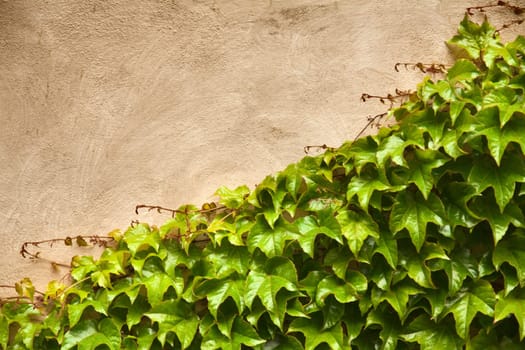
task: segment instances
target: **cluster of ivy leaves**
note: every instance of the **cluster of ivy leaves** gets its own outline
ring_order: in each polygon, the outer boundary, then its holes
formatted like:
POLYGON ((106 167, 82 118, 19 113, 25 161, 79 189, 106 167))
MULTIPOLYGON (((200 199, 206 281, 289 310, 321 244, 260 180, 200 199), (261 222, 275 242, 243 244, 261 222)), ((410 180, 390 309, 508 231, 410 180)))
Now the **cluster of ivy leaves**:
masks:
POLYGON ((106 249, 99 259, 79 255, 72 260, 72 286, 52 281, 42 300, 37 300, 29 281, 18 283, 19 295, 33 302, 4 302, 0 314, 0 346, 4 349, 309 349, 524 349, 525 328, 525 159, 522 147, 525 143, 525 37, 503 44, 494 28, 487 22, 478 25, 465 17, 451 43, 464 51, 464 58, 458 59, 441 80, 425 79, 408 101, 390 112, 397 122, 394 126, 380 129, 376 135, 364 137, 314 157, 309 156, 262 181, 252 192, 245 185, 235 189, 219 188, 217 205, 183 206, 160 228, 141 223, 129 227, 125 233, 114 232, 115 246, 106 249))

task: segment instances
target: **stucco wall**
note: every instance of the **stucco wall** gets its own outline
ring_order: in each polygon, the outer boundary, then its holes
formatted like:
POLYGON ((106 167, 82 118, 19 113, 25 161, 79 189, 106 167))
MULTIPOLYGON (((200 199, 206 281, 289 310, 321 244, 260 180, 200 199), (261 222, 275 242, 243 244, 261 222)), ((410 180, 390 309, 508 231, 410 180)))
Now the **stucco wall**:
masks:
MULTIPOLYGON (((366 122, 366 116, 385 111, 378 103, 360 103, 361 92, 385 94, 397 88, 413 88, 423 76, 413 72, 394 72, 395 62, 445 62, 450 59, 444 42, 454 34, 466 6, 477 1, 429 0, 349 0, 345 1, 299 0, 151 0, 147 1, 63 0, 5 0, 0 3, 0 241, 2 246, 0 284, 10 284, 28 275, 42 287, 49 278, 59 278, 65 271, 53 272, 49 264, 26 261, 17 254, 22 242, 81 234, 103 234, 116 228, 126 228, 132 219, 161 223, 166 217, 133 214, 135 204, 156 204, 170 207, 213 200, 212 194, 218 186, 254 185, 266 175, 302 158, 304 145, 328 144, 335 146, 354 137, 366 122)), ((58 247, 42 249, 44 254, 57 261, 68 263, 71 252, 58 247)))

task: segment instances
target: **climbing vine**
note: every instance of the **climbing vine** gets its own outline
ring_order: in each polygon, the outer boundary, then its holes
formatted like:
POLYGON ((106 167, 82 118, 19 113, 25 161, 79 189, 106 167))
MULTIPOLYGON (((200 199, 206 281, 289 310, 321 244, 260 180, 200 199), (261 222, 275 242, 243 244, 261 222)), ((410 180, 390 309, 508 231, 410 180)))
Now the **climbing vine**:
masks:
MULTIPOLYGON (((17 298, 2 299, 0 318, 0 347, 4 349, 279 349, 523 349, 525 332, 525 159, 522 147, 525 143, 525 37, 503 45, 496 30, 486 21, 479 25, 465 16, 450 44, 462 49, 465 55, 451 66, 399 64, 396 68, 407 67, 443 75, 439 80, 426 76, 415 91, 390 94, 382 102, 405 98, 401 105, 387 112, 397 123, 380 129, 375 135, 358 138, 337 148, 318 146, 324 153, 307 157, 266 178, 253 191, 244 185, 234 189, 222 187, 217 191, 218 202, 198 206, 186 205, 174 210, 158 206, 140 205, 136 210, 155 210, 172 216, 161 227, 135 222, 125 232, 113 231, 107 239, 90 238, 106 247, 100 258, 74 256, 70 272, 72 283, 52 281, 45 292, 37 292, 27 278, 16 284, 17 298)), ((69 238, 63 243, 84 245, 86 238, 69 238)))

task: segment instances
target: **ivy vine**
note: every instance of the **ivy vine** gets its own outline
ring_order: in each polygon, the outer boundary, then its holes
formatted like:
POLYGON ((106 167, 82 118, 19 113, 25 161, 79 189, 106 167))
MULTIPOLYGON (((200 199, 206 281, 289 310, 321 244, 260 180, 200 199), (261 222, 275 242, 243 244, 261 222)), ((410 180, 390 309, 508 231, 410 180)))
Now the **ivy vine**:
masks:
MULTIPOLYGON (((253 190, 243 186, 233 189, 222 187, 217 191, 218 202, 197 207, 190 204, 177 209, 141 205, 137 209, 168 211, 172 217, 159 227, 134 222, 125 232, 114 231, 101 257, 75 256, 71 266, 71 284, 53 280, 45 292, 37 293, 28 278, 16 284, 17 298, 2 300, 0 315, 0 348, 7 349, 345 349, 524 349, 525 329, 525 150, 525 38, 521 36, 503 45, 496 30, 486 21, 478 25, 466 15, 450 43, 465 53, 451 66, 414 64, 416 69, 442 75, 441 79, 425 78, 413 93, 402 92, 407 101, 389 111, 388 116, 395 119, 394 125, 336 148, 319 146, 325 153, 308 157, 265 179, 253 190)), ((86 242, 77 237, 66 242, 86 242)))

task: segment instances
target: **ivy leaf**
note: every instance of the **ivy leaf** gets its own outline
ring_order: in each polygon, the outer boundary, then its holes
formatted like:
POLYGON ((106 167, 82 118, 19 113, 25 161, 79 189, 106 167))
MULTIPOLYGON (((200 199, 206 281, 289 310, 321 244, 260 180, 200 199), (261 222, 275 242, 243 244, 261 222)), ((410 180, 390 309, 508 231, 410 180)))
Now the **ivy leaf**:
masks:
POLYGON ((325 265, 331 267, 335 275, 341 279, 345 279, 346 274, 348 267, 349 262, 354 259, 350 250, 346 247, 335 247, 328 252, 325 257, 324 262, 325 265))
POLYGON ((323 306, 325 300, 328 296, 333 295, 338 302, 343 304, 351 302, 357 300, 358 294, 356 290, 353 285, 349 283, 339 279, 337 277, 329 275, 324 278, 319 282, 317 286, 317 290, 315 300, 318 305, 323 306))
POLYGON ((236 317, 233 322, 231 332, 231 337, 229 338, 223 335, 216 326, 211 328, 209 332, 205 334, 200 348, 204 350, 214 350, 218 349, 225 350, 237 350, 243 348, 243 346, 252 348, 265 342, 265 340, 260 337, 250 324, 238 317, 236 317))
POLYGON ((525 337, 525 289, 520 288, 515 290, 508 295, 499 297, 496 303, 494 314, 494 324, 510 315, 514 315, 519 325, 519 337, 522 341, 525 337))
POLYGON ((363 177, 357 176, 353 177, 348 185, 347 196, 348 201, 352 200, 355 195, 357 195, 361 208, 368 211, 368 205, 372 196, 375 191, 398 191, 405 187, 401 185, 397 186, 392 186, 384 176, 364 176, 363 177))
POLYGON ((65 333, 63 342, 61 348, 63 350, 68 350, 73 348, 76 346, 78 350, 94 349, 101 345, 106 345, 112 350, 116 350, 120 349, 121 340, 120 331, 113 323, 111 319, 105 318, 97 322, 94 320, 83 320, 77 324, 65 333))
POLYGON ((381 254, 392 268, 392 269, 396 269, 398 262, 398 251, 397 240, 393 236, 391 232, 387 231, 382 231, 379 236, 376 240, 377 245, 374 251, 374 254, 377 253, 381 254))
POLYGON ((223 278, 235 272, 239 273, 241 275, 245 275, 248 271, 250 260, 250 254, 246 246, 235 246, 225 240, 221 245, 207 251, 205 259, 215 268, 216 276, 218 279, 223 278))
POLYGON ((343 330, 340 322, 328 329, 323 329, 323 321, 321 315, 316 314, 310 319, 300 318, 293 320, 289 327, 288 332, 299 332, 303 334, 305 339, 305 350, 315 350, 319 345, 324 343, 332 349, 342 349, 346 348, 343 338, 343 330))
POLYGON ((496 162, 496 165, 500 165, 506 149, 510 143, 514 143, 520 147, 525 141, 525 118, 522 116, 516 116, 503 126, 500 125, 500 119, 498 116, 498 110, 494 107, 490 108, 484 109, 476 115, 475 121, 472 125, 472 131, 467 139, 468 140, 480 136, 485 136, 490 153, 496 162))
POLYGON ((375 140, 370 136, 366 136, 368 137, 361 138, 353 142, 350 147, 350 155, 352 156, 357 173, 359 174, 365 165, 369 164, 378 165, 377 156, 378 146, 375 140))
POLYGON ((126 323, 129 329, 135 325, 139 324, 143 317, 145 313, 151 309, 151 307, 145 296, 139 295, 133 302, 131 306, 128 310, 126 317, 126 323))
POLYGON ((106 308, 108 307, 98 300, 90 298, 82 301, 82 302, 75 304, 70 304, 67 309, 69 324, 70 327, 74 327, 80 320, 85 310, 91 307, 95 311, 103 315, 107 315, 107 311, 106 308))
POLYGON ((423 195, 424 198, 427 199, 434 185, 435 181, 432 172, 432 170, 441 166, 447 162, 447 158, 441 152, 430 150, 424 150, 416 149, 413 151, 408 153, 404 156, 407 158, 409 173, 408 171, 409 177, 408 182, 413 183, 417 186, 423 195))
POLYGON ((485 20, 482 25, 480 25, 474 22, 470 21, 467 14, 461 22, 458 31, 458 35, 454 36, 449 42, 449 43, 457 45, 466 51, 473 60, 482 57, 485 63, 488 67, 492 66, 495 58, 491 55, 487 57, 486 53, 492 49, 500 48, 502 44, 500 44, 494 28, 485 20))
POLYGON ((509 202, 513 196, 516 185, 516 182, 525 182, 525 165, 522 158, 516 152, 512 152, 505 155, 502 160, 501 165, 498 167, 490 157, 481 157, 476 160, 469 176, 468 180, 476 189, 480 193, 488 187, 494 188, 495 198, 501 212, 509 202))
POLYGON ((192 342, 198 329, 199 319, 194 313, 191 307, 191 305, 181 300, 169 300, 157 305, 144 315, 154 322, 158 324, 158 339, 163 346, 164 346, 168 333, 174 333, 180 341, 183 349, 188 348, 192 342))
POLYGON ((244 280, 227 278, 221 280, 217 279, 205 280, 201 282, 194 282, 193 290, 196 296, 201 297, 206 297, 208 302, 208 308, 211 314, 217 319, 217 313, 221 305, 227 298, 231 298, 235 303, 239 314, 243 312, 244 308, 244 297, 245 293, 244 284, 244 280))
POLYGON ((506 234, 510 224, 520 227, 524 226, 525 219, 521 210, 514 202, 510 202, 501 213, 495 202, 493 194, 490 195, 476 196, 469 205, 472 211, 478 218, 487 220, 490 226, 493 235, 494 245, 496 245, 506 234))
POLYGON ((372 289, 372 301, 376 308, 381 302, 386 301, 391 305, 393 309, 397 312, 399 319, 403 320, 407 316, 407 312, 408 304, 410 297, 417 294, 421 292, 420 288, 417 287, 410 283, 405 282, 401 282, 390 288, 390 290, 386 291, 376 288, 372 289))
POLYGON ((495 298, 495 294, 489 282, 485 280, 478 280, 467 286, 468 288, 457 293, 457 294, 445 311, 445 314, 452 313, 455 320, 457 334, 464 339, 468 339, 470 324, 478 312, 492 317, 494 313, 495 298))
POLYGON ((233 190, 230 189, 224 186, 220 187, 215 193, 215 195, 219 196, 219 203, 230 209, 237 209, 242 206, 250 192, 249 187, 245 186, 240 186, 233 190))
POLYGON ((390 229, 394 234, 405 229, 409 232, 412 242, 418 251, 421 249, 426 237, 427 224, 431 222, 439 226, 444 225, 444 210, 442 202, 435 194, 431 193, 426 201, 421 194, 407 191, 398 192, 391 212, 390 221, 390 229))
MULTIPOLYGON (((509 238, 502 241, 497 245, 493 253, 493 265, 499 270, 502 264, 507 263, 515 269, 520 283, 525 283, 525 237, 513 234, 509 238)), ((519 230, 519 234, 524 231, 519 230)))
POLYGON ((420 252, 418 253, 413 251, 413 249, 406 249, 401 253, 403 253, 400 264, 405 267, 410 277, 419 285, 426 288, 435 288, 432 280, 431 271, 427 265, 428 261, 435 259, 443 260, 447 261, 449 258, 441 247, 437 244, 425 242, 420 252))
POLYGON ((160 238, 159 234, 157 230, 153 230, 146 224, 141 223, 131 227, 124 233, 123 240, 126 244, 132 255, 134 255, 140 250, 144 250, 152 248, 156 251, 158 251, 160 244, 160 238))
POLYGON ((370 311, 367 317, 366 323, 366 327, 373 325, 378 325, 381 327, 381 331, 379 335, 382 341, 381 350, 395 350, 397 347, 399 337, 401 329, 401 326, 398 320, 390 315, 386 315, 377 309, 370 311))
POLYGON ((447 275, 448 281, 448 292, 450 296, 458 292, 462 287, 466 277, 469 277, 473 279, 477 278, 478 272, 475 259, 471 256, 470 251, 466 249, 460 250, 458 249, 452 253, 449 260, 443 260, 443 269, 447 275))
POLYGON ((383 167, 385 166, 387 161, 391 161, 396 164, 402 166, 406 165, 404 157, 404 153, 406 148, 415 142, 411 140, 404 140, 399 135, 394 134, 389 136, 382 141, 379 146, 376 154, 378 166, 383 167))
POLYGON ((404 334, 400 335, 401 338, 409 342, 417 342, 420 346, 420 350, 437 350, 435 349, 459 350, 463 350, 463 342, 457 335, 451 324, 444 321, 437 323, 430 320, 427 315, 423 314, 411 322, 404 334))
POLYGON ((316 237, 320 234, 324 234, 342 245, 341 230, 337 222, 333 219, 333 215, 330 215, 331 211, 318 212, 319 221, 312 215, 302 217, 296 220, 295 223, 300 233, 297 240, 304 252, 313 258, 314 254, 314 249, 316 237), (327 223, 327 226, 322 224, 327 223))
POLYGON ((458 226, 470 228, 474 227, 479 221, 469 208, 467 203, 476 193, 476 189, 470 184, 463 182, 448 182, 443 187, 441 193, 441 198, 444 205, 448 223, 453 230, 458 226))
POLYGON ((280 328, 282 328, 286 309, 286 299, 281 299, 276 296, 282 290, 286 290, 290 292, 298 292, 297 283, 297 273, 293 264, 289 259, 282 257, 274 257, 266 263, 264 272, 258 272, 254 270, 250 271, 246 280, 244 299, 247 307, 251 309, 255 297, 258 297, 259 299, 269 312, 273 322, 280 328))
POLYGON ((343 236, 347 239, 347 244, 354 255, 357 256, 365 240, 369 237, 379 238, 379 229, 377 223, 366 213, 359 213, 353 210, 343 210, 345 211, 340 211, 336 218, 340 225, 343 236))
POLYGON ((297 232, 294 232, 295 228, 281 220, 278 221, 272 229, 261 214, 258 214, 254 225, 248 234, 247 241, 247 245, 250 251, 253 252, 255 248, 259 248, 263 252, 269 257, 282 255, 287 241, 295 240, 298 236, 297 232))
POLYGON ((511 118, 514 113, 517 112, 523 111, 524 107, 522 103, 516 101, 517 97, 515 91, 508 87, 505 86, 503 87, 491 90, 487 95, 485 95, 483 100, 485 107, 496 107, 499 111, 499 117, 500 127, 504 127, 505 125, 511 118))
POLYGON ((449 68, 447 73, 447 77, 453 87, 458 81, 463 83, 473 80, 481 74, 475 64, 471 60, 463 59, 458 59, 451 68, 449 68))

